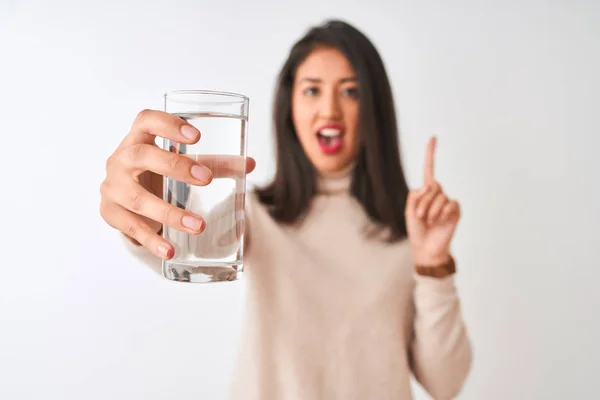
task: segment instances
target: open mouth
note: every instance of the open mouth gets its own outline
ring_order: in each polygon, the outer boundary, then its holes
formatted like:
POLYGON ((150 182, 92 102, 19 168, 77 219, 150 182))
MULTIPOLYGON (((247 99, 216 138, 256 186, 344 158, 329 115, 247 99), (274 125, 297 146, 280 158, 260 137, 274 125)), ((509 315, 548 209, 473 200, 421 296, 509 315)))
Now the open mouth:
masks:
POLYGON ((320 147, 324 153, 329 154, 333 154, 337 152, 342 148, 343 142, 343 132, 341 128, 337 127, 327 127, 318 131, 317 135, 320 147))

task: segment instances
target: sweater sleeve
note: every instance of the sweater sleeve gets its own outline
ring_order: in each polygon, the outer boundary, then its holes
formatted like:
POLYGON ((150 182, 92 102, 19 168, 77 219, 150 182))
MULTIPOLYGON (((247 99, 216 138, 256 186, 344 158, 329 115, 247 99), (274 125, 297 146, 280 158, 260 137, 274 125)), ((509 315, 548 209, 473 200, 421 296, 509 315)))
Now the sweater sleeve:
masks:
POLYGON ((455 284, 454 276, 442 278, 425 277, 415 274, 414 307, 415 311, 413 340, 410 347, 411 364, 412 370, 417 380, 428 393, 436 400, 445 400, 455 398, 461 390, 470 370, 472 362, 472 348, 461 313, 459 298, 455 284))
MULTIPOLYGON (((220 258, 229 256, 236 252, 240 246, 241 233, 244 228, 244 212, 239 211, 243 201, 242 192, 234 191, 219 203, 208 213, 202 213, 206 222, 206 226, 205 231, 191 239, 193 249, 195 257, 208 258, 220 258)), ((177 240, 177 236, 181 236, 180 240, 186 240, 188 234, 178 231, 172 232, 172 239, 177 240)), ((201 210, 204 208, 200 203, 200 198, 196 196, 195 201, 199 204, 193 204, 191 209, 201 210)))

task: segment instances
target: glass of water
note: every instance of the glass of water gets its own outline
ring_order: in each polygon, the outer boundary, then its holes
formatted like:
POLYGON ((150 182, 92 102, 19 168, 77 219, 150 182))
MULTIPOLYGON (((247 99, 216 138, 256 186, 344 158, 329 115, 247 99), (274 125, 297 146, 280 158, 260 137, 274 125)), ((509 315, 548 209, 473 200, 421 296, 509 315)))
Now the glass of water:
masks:
POLYGON ((167 279, 185 282, 208 282, 231 281, 239 279, 243 273, 244 213, 246 182, 246 158, 249 99, 240 94, 201 90, 172 91, 165 95, 165 111, 178 116, 197 128, 201 134, 200 140, 193 145, 182 144, 167 139, 163 139, 163 149, 184 155, 211 169, 213 176, 212 182, 206 186, 195 186, 165 176, 163 186, 163 200, 175 206, 189 211, 204 218, 206 225, 202 233, 194 235, 163 225, 163 237, 174 245, 175 253, 173 259, 161 261, 163 274, 167 279))

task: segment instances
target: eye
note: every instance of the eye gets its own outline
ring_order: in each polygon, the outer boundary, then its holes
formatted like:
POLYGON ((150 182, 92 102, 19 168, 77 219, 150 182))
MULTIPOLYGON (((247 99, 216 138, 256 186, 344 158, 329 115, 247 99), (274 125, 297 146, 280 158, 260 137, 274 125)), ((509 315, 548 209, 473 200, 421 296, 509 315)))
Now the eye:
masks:
POLYGON ((346 96, 356 99, 358 99, 359 95, 359 92, 358 87, 348 87, 350 88, 345 88, 343 91, 343 95, 346 96))
POLYGON ((316 87, 309 87, 303 90, 303 94, 310 97, 318 95, 319 91, 320 90, 316 87))

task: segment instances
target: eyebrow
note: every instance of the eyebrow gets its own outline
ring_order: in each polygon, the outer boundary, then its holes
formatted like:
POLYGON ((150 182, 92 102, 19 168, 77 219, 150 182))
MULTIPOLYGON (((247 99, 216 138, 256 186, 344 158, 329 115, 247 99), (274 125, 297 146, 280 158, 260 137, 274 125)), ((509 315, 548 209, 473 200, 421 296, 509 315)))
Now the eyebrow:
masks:
MULTIPOLYGON (((300 80, 301 82, 305 81, 313 83, 320 83, 323 81, 322 80, 318 78, 307 77, 300 80)), ((353 76, 354 77, 346 77, 339 80, 339 83, 353 82, 357 82, 358 80, 358 78, 353 76)))

